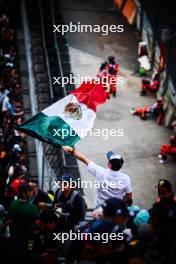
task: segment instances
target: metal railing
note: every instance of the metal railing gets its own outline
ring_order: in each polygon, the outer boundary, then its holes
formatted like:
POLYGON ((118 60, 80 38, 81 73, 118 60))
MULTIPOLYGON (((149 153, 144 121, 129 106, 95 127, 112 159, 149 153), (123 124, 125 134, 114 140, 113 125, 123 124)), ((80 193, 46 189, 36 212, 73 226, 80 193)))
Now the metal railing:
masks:
MULTIPOLYGON (((37 21, 39 28, 38 28, 40 35, 40 46, 36 46, 42 49, 42 55, 44 67, 44 71, 41 73, 46 75, 45 76, 47 83, 47 89, 48 97, 46 93, 47 102, 43 102, 49 105, 54 101, 54 99, 58 100, 67 95, 67 90, 65 85, 55 88, 52 82, 52 76, 53 72, 57 72, 61 78, 64 77, 64 74, 62 66, 61 53, 60 48, 58 44, 58 39, 56 34, 52 31, 51 37, 47 38, 48 30, 49 26, 57 24, 56 9, 55 11, 54 1, 50 0, 47 2, 47 6, 40 0, 35 1, 30 3, 33 11, 36 8, 38 16, 34 17, 38 20, 37 21), (54 56, 54 66, 54 70, 53 68, 52 60, 54 56), (51 50, 54 50, 54 55, 50 54, 51 50), (48 45, 49 41, 52 42, 52 46, 48 45), (59 90, 59 97, 58 99, 57 92, 59 90), (48 12, 48 18, 45 17, 48 12)), ((65 154, 61 147, 58 152, 58 158, 56 162, 50 153, 51 151, 46 150, 49 148, 44 144, 36 140, 35 143, 36 147, 36 151, 38 171, 38 179, 39 187, 45 190, 52 189, 52 180, 56 181, 59 175, 68 170, 72 170, 77 176, 79 173, 78 166, 76 161, 73 161, 71 157, 67 154, 65 154), (52 167, 55 161, 55 168, 52 167)), ((41 78, 34 70, 35 66, 39 66, 34 64, 35 56, 33 59, 33 47, 31 43, 32 37, 31 38, 32 31, 30 32, 31 13, 29 11, 29 7, 27 10, 27 3, 30 4, 25 0, 21 0, 21 4, 22 16, 24 31, 25 46, 28 70, 29 78, 31 109, 32 115, 35 115, 40 109, 39 96, 41 99, 41 95, 37 93, 38 84, 37 80, 41 78)), ((34 21, 33 23, 34 27, 35 25, 34 21)))
MULTIPOLYGON (((63 78, 64 76, 62 68, 61 61, 60 51, 58 46, 57 37, 55 33, 53 31, 54 44, 56 51, 57 58, 57 62, 59 67, 60 73, 60 77, 63 78)), ((50 0, 51 12, 52 21, 52 25, 56 24, 55 16, 54 11, 53 1, 51 0, 50 0)), ((63 95, 66 96, 67 94, 65 84, 62 87, 63 91, 63 95)))
MULTIPOLYGON (((32 53, 31 40, 28 22, 27 15, 26 5, 26 1, 25 0, 21 0, 21 8, 23 27, 24 34, 25 48, 27 63, 28 72, 29 78, 29 85, 30 89, 29 91, 32 115, 34 115, 37 113, 38 107, 36 95, 35 90, 36 92, 35 78, 34 80, 33 66, 32 53)), ((38 180, 39 188, 45 189, 46 190, 51 189, 51 185, 52 179, 56 180, 56 176, 47 160, 46 160, 43 147, 43 143, 38 141, 39 140, 35 140, 36 151, 38 175, 38 180)), ((52 92, 51 90, 51 94, 52 96, 52 92)), ((48 71, 46 72, 49 72, 49 68, 48 71)))
POLYGON ((47 159, 46 159, 44 155, 43 155, 42 159, 43 159, 42 163, 43 167, 42 169, 43 173, 42 178, 42 191, 43 189, 46 193, 46 191, 51 190, 55 191, 54 186, 56 185, 53 183, 57 182, 57 178, 56 175, 50 165, 47 159))
MULTIPOLYGON (((64 75, 62 67, 60 50, 59 48, 58 41, 56 33, 53 32, 54 44, 56 52, 57 57, 57 61, 60 73, 61 80, 64 76, 64 75)), ((75 165, 68 165, 66 161, 67 161, 66 156, 65 152, 62 149, 61 151, 62 155, 63 163, 64 168, 69 169, 78 169, 77 161, 75 165)), ((58 24, 56 22, 56 18, 55 16, 53 0, 50 0, 51 11, 52 21, 52 25, 58 24)), ((62 87, 63 91, 63 95, 66 96, 67 94, 67 90, 65 84, 63 84, 62 87)))
POLYGON ((44 25, 44 19, 42 9, 41 2, 42 1, 38 0, 40 12, 41 31, 42 35, 42 39, 44 55, 46 67, 47 74, 47 78, 49 89, 50 100, 52 104, 54 97, 52 83, 52 79, 50 67, 49 61, 48 52, 46 45, 46 41, 44 25))

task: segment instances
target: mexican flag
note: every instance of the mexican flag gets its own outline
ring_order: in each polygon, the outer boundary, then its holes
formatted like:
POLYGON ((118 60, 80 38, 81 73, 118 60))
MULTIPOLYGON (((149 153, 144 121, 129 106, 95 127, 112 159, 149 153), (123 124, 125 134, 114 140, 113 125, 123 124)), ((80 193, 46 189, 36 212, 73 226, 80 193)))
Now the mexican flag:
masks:
POLYGON ((95 84, 94 79, 90 82, 84 83, 78 88, 74 90, 67 96, 48 107, 43 110, 16 128, 21 131, 31 136, 43 141, 57 145, 63 145, 74 146, 77 141, 85 136, 86 136, 87 132, 92 129, 96 115, 96 108, 98 104, 103 104, 106 100, 107 97, 102 84, 95 84))

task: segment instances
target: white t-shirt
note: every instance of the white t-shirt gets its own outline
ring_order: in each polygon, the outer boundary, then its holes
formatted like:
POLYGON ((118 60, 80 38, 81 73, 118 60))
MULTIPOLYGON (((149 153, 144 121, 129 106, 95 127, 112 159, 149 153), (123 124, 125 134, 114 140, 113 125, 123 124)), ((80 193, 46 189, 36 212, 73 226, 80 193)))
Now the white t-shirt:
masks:
POLYGON ((95 185, 99 187, 97 188, 96 189, 96 206, 100 205, 101 204, 107 199, 113 197, 120 198, 118 199, 123 199, 123 197, 126 193, 130 193, 132 192, 131 181, 129 176, 125 174, 120 171, 114 171, 107 168, 104 168, 98 165, 91 161, 87 166, 87 170, 94 176, 95 176, 96 180, 99 184, 95 185))

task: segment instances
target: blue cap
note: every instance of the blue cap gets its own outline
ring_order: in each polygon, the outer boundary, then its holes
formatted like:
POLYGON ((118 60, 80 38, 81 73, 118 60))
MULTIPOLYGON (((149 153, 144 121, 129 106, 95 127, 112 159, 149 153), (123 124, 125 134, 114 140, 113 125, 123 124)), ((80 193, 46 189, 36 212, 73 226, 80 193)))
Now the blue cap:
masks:
POLYGON ((104 201, 103 205, 102 203, 103 213, 106 214, 108 216, 121 216, 128 217, 129 215, 129 213, 126 205, 124 201, 115 197, 112 197, 104 201))
POLYGON ((67 173, 64 173, 62 177, 61 176, 61 181, 70 182, 73 180, 74 180, 74 178, 71 174, 67 173))
POLYGON ((121 161, 119 162, 123 162, 123 160, 121 156, 112 152, 113 151, 109 151, 109 153, 108 151, 106 155, 109 161, 110 160, 115 159, 121 161))
POLYGON ((108 152, 107 152, 106 156, 107 154, 107 159, 110 160, 111 156, 115 154, 111 151, 110 151, 108 152))

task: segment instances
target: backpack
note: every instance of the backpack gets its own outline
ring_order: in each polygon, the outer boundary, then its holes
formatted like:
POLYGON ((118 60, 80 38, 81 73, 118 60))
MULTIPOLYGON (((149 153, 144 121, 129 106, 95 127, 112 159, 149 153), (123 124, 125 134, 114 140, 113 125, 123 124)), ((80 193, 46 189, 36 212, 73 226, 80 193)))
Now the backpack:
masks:
MULTIPOLYGON (((66 203, 68 205, 73 209, 73 203, 75 199, 75 198, 79 193, 78 191, 74 190, 73 191, 70 196, 66 203)), ((82 198, 82 205, 83 213, 83 217, 85 217, 86 209, 87 211, 87 205, 84 198, 81 196, 82 198)), ((56 200, 58 201, 62 194, 62 191, 60 190, 58 190, 58 192, 56 196, 56 200)))

